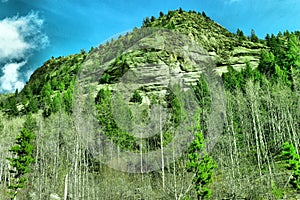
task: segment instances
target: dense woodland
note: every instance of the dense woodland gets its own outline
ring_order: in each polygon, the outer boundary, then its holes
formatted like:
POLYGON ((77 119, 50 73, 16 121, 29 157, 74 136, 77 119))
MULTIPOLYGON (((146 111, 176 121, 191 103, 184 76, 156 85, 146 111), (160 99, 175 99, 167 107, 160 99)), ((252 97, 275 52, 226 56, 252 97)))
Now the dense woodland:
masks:
MULTIPOLYGON (((92 51, 108 52, 123 36, 104 45, 66 57, 52 58, 34 72, 24 89, 13 94, 4 94, 0 96, 0 149, 0 199, 157 199, 300 199, 300 154, 299 150, 300 126, 300 32, 288 32, 268 35, 263 39, 258 39, 253 30, 248 38, 240 29, 235 35, 221 28, 219 34, 226 39, 224 44, 216 43, 204 47, 215 51, 226 57, 228 51, 236 46, 262 46, 258 66, 254 68, 250 62, 245 62, 245 68, 238 69, 228 64, 226 73, 221 74, 226 94, 226 112, 222 134, 212 149, 208 146, 210 139, 207 135, 208 127, 208 120, 211 110, 210 89, 204 77, 200 77, 193 89, 201 109, 197 118, 191 124, 191 131, 194 135, 194 139, 182 156, 177 159, 169 160, 158 170, 142 173, 129 173, 113 169, 102 163, 95 155, 94 149, 88 148, 78 130, 80 129, 73 114, 73 92, 77 73, 85 59, 92 51)), ((185 120, 184 102, 170 91, 165 97, 166 105, 171 110, 168 124, 161 129, 161 135, 157 135, 143 141, 143 146, 131 135, 119 129, 112 115, 112 101, 110 88, 99 90, 93 100, 97 111, 97 119, 107 137, 121 148, 142 154, 154 149, 162 151, 166 145, 171 144, 174 134, 168 128, 176 128, 181 121, 185 120)), ((186 12, 181 10, 160 13, 158 18, 153 17, 144 19, 143 27, 163 27, 184 33, 190 31, 184 27, 198 17, 205 24, 215 23, 203 13, 186 12), (192 21, 185 21, 179 16, 190 17, 192 21)), ((111 74, 104 74, 99 80, 99 84, 110 84, 113 80, 111 74)), ((126 66, 126 56, 117 55, 114 65, 126 66)), ((138 105, 142 102, 142 96, 136 91, 131 98, 131 102, 138 105)), ((120 108, 126 111, 127 107, 120 104, 120 108)), ((194 33, 193 38, 199 37, 194 33)))

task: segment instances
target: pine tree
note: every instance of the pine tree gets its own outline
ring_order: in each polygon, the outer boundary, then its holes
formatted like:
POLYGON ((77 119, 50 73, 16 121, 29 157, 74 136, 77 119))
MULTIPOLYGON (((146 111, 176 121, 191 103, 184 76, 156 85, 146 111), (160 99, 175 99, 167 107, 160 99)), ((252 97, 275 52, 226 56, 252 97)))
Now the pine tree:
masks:
POLYGON ((30 171, 30 166, 32 162, 33 164, 34 159, 32 155, 34 147, 33 143, 34 137, 34 131, 36 126, 36 122, 34 118, 30 115, 29 115, 24 123, 20 133, 16 138, 16 144, 8 151, 12 152, 13 156, 11 158, 7 158, 9 161, 12 168, 9 173, 12 173, 12 177, 13 177, 8 188, 10 191, 10 199, 15 199, 17 195, 19 190, 22 188, 24 188, 27 180, 27 175, 30 171))
POLYGON ((193 172, 195 175, 193 179, 194 188, 195 188, 197 194, 197 198, 198 200, 206 198, 208 198, 211 196, 211 192, 209 188, 208 187, 211 182, 212 182, 214 169, 217 167, 215 163, 212 159, 205 151, 205 146, 203 134, 197 131, 195 140, 192 143, 189 148, 189 155, 188 162, 186 168, 188 172, 193 172), (205 155, 201 158, 200 154, 205 155))
POLYGON ((31 97, 27 106, 27 112, 30 113, 34 113, 38 112, 38 101, 36 97, 31 97))
POLYGON ((152 22, 154 22, 156 19, 153 15, 150 20, 152 22))
POLYGON ((73 88, 71 85, 63 95, 64 104, 65 108, 65 111, 70 114, 72 113, 73 105, 73 88))
POLYGON ((17 100, 15 96, 11 96, 13 97, 9 98, 7 103, 8 105, 8 114, 12 116, 17 116, 19 113, 17 105, 17 100))
POLYGON ((254 30, 252 28, 251 33, 250 40, 253 42, 258 42, 259 40, 259 39, 256 35, 254 30))
POLYGON ((242 30, 238 29, 237 28, 237 33, 236 33, 238 37, 239 41, 242 41, 247 39, 242 30))
POLYGON ((179 13, 182 14, 183 12, 183 10, 180 6, 179 11, 179 13))
POLYGON ((60 93, 57 93, 55 97, 54 97, 52 102, 51 105, 51 112, 54 113, 58 112, 60 109, 61 105, 60 98, 61 100, 60 93))
POLYGON ((50 82, 47 82, 43 87, 42 91, 41 92, 41 98, 44 102, 46 104, 50 104, 51 98, 52 93, 53 93, 50 82))
POLYGON ((159 15, 161 19, 164 15, 164 14, 161 10, 159 14, 159 15))
POLYGON ((287 142, 283 144, 282 154, 283 158, 286 162, 287 163, 286 168, 293 171, 292 178, 290 178, 290 183, 295 189, 300 191, 300 157, 296 152, 296 151, 295 147, 291 144, 287 142))
POLYGON ((272 77, 275 73, 275 65, 276 67, 275 57, 273 53, 265 50, 263 50, 261 54, 260 63, 259 61, 258 69, 261 73, 266 75, 268 78, 272 77))
POLYGON ((148 27, 150 24, 150 19, 147 17, 146 17, 143 22, 143 27, 148 27))

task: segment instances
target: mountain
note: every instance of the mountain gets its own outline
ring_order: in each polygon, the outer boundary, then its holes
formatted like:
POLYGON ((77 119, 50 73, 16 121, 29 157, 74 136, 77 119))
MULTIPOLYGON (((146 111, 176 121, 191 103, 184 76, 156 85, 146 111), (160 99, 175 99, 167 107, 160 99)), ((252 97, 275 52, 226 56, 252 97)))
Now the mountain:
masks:
MULTIPOLYGON (((203 13, 197 13, 193 11, 187 12, 178 10, 176 11, 170 11, 166 14, 161 13, 158 19, 152 17, 150 21, 147 17, 144 21, 142 29, 150 29, 154 28, 159 29, 166 29, 183 34, 202 47, 214 62, 217 68, 216 69, 219 74, 227 71, 227 66, 231 65, 238 70, 246 67, 247 62, 253 68, 258 67, 261 50, 267 48, 264 41, 258 41, 253 42, 249 38, 245 37, 241 31, 237 34, 231 33, 223 27, 212 20, 203 13)), ((112 59, 117 59, 118 54, 132 44, 123 44, 123 42, 133 42, 129 37, 137 37, 132 39, 138 40, 137 32, 141 30, 135 29, 125 36, 121 36, 116 40, 102 44, 99 47, 93 48, 88 52, 83 51, 80 53, 64 57, 52 58, 46 62, 32 74, 28 82, 21 93, 28 98, 31 94, 35 96, 39 96, 47 82, 49 82, 53 91, 62 91, 67 89, 72 79, 74 79, 82 63, 90 56, 95 56, 96 51, 100 54, 111 52, 112 59)), ((161 52, 152 52, 150 49, 145 52, 141 52, 137 55, 133 54, 124 59, 127 65, 137 60, 130 61, 131 57, 137 57, 141 59, 137 62, 143 63, 145 58, 153 56, 151 59, 164 61, 168 65, 175 65, 183 61, 176 58, 170 59, 170 55, 166 54, 157 55, 161 52)), ((120 62, 113 64, 116 69, 120 66, 120 62)), ((192 82, 195 82, 196 77, 194 77, 192 82)), ((188 73, 186 71, 182 73, 188 73)), ((185 76, 191 76, 187 74, 185 76)))
POLYGON ((265 39, 258 39, 253 30, 249 38, 240 30, 233 34, 204 14, 180 9, 165 14, 161 12, 158 18, 152 17, 144 19, 143 26, 97 47, 93 47, 87 52, 83 50, 77 54, 50 59, 34 72, 22 91, 11 94, 0 95, 0 187, 0 199, 45 199, 232 199, 299 199, 300 179, 299 167, 300 127, 300 31, 267 35, 265 39))

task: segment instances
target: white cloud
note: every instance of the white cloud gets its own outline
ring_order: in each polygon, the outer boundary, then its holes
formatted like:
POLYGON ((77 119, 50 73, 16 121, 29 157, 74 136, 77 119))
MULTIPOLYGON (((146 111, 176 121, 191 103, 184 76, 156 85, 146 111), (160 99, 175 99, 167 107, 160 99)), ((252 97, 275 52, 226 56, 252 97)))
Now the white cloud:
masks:
POLYGON ((24 61, 25 62, 17 63, 12 63, 6 64, 3 68, 3 74, 4 74, 0 79, 1 90, 4 91, 15 91, 17 88, 19 91, 24 87, 24 83, 23 82, 18 80, 18 70, 27 63, 24 61))
POLYGON ((43 24, 43 20, 38 17, 37 13, 31 13, 27 15, 22 17, 17 16, 10 18, 6 18, 0 21, 0 61, 4 59, 18 59, 27 56, 30 51, 37 49, 42 48, 48 44, 48 37, 40 31, 43 24))
POLYGON ((6 18, 0 21, 0 65, 4 74, 1 78, 0 92, 4 90, 12 91, 16 88, 20 88, 22 82, 14 79, 17 77, 21 67, 26 63, 28 59, 35 51, 43 48, 48 45, 49 41, 47 35, 41 31, 44 21, 40 18, 37 13, 30 12, 28 15, 19 17, 20 16, 16 16, 11 18, 6 18), (13 75, 8 73, 17 73, 13 75), (16 86, 12 86, 13 82, 16 86), (11 70, 7 69, 11 67, 11 70), (17 65, 19 67, 16 69, 17 65), (7 88, 12 88, 11 90, 7 88))

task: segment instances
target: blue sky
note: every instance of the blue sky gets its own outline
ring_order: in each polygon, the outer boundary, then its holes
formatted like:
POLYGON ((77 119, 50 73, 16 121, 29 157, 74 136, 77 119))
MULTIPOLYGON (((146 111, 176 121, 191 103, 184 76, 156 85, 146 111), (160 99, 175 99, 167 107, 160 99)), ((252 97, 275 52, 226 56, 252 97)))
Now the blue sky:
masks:
POLYGON ((149 0, 145 1, 141 0, 65 0, 0 0, 0 93, 13 91, 17 88, 21 89, 32 72, 52 56, 56 57, 80 52, 81 49, 89 50, 91 46, 97 46, 113 36, 123 32, 130 31, 134 27, 140 27, 144 18, 148 16, 158 16, 160 11, 166 13, 170 10, 178 9, 180 6, 185 10, 205 11, 208 16, 229 30, 235 32, 239 27, 248 36, 252 28, 260 38, 264 38, 267 32, 276 34, 280 31, 291 30, 289 31, 300 30, 300 5, 299 0, 149 0))

